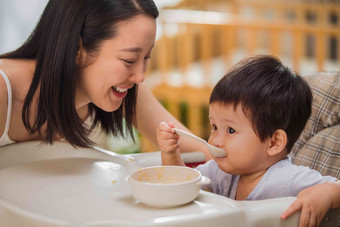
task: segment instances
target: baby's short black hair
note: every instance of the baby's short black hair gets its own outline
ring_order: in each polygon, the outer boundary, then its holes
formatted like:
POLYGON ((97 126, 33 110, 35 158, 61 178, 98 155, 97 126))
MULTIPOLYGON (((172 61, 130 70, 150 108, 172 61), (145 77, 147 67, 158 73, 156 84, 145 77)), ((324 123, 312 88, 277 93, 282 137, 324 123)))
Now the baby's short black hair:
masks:
POLYGON ((224 105, 232 104, 236 108, 240 103, 243 111, 251 121, 255 132, 262 142, 269 137, 271 137, 276 130, 281 129, 287 133, 287 141, 286 150, 288 154, 304 128, 307 121, 311 113, 312 97, 311 89, 306 81, 299 75, 287 67, 283 65, 279 59, 273 56, 263 55, 247 58, 241 61, 217 83, 212 92, 210 99, 210 104, 216 103, 224 105))

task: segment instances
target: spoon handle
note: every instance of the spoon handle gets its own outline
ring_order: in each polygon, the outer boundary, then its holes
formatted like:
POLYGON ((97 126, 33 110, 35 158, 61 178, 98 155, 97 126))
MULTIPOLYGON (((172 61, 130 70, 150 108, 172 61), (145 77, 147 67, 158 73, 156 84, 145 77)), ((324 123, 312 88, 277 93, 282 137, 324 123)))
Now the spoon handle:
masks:
POLYGON ((136 171, 138 168, 135 158, 129 155, 124 155, 118 154, 114 152, 109 151, 96 146, 92 146, 91 149, 102 154, 107 159, 115 163, 117 163, 121 165, 130 173, 136 171))
POLYGON ((204 140, 192 134, 182 130, 175 128, 173 128, 174 130, 178 135, 190 137, 203 143, 206 145, 209 151, 213 156, 218 157, 224 157, 226 156, 226 152, 224 150, 214 146, 208 143, 204 140))
POLYGON ((206 141, 190 133, 180 129, 174 128, 173 128, 177 134, 181 136, 185 136, 190 137, 199 141, 203 143, 207 143, 206 141))

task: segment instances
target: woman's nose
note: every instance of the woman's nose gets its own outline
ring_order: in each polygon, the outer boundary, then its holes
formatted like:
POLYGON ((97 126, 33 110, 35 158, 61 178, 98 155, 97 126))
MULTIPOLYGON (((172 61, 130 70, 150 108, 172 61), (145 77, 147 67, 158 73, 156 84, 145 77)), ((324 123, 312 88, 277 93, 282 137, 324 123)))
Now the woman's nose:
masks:
POLYGON ((144 79, 145 72, 143 64, 138 64, 140 65, 137 65, 133 73, 130 77, 130 80, 137 84, 143 83, 144 79))

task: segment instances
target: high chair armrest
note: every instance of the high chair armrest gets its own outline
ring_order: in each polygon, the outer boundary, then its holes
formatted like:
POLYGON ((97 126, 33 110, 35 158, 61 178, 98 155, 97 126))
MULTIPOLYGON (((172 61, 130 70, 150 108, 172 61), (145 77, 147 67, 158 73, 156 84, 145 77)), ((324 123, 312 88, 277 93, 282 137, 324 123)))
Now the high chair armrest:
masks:
POLYGON ((319 226, 320 227, 340 227, 340 208, 335 208, 337 209, 330 209, 322 220, 319 226))

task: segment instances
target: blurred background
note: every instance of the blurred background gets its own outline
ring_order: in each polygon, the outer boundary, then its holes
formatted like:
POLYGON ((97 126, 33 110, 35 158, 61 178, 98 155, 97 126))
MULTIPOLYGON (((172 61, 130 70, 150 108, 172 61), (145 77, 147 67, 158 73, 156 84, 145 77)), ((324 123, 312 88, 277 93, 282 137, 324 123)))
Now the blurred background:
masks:
MULTIPOLYGON (((160 11, 158 23, 157 39, 148 71, 146 76, 146 80, 155 95, 167 109, 188 127, 193 133, 207 140, 210 132, 208 121, 208 100, 213 86, 230 68, 234 64, 243 58, 257 54, 271 54, 279 57, 284 64, 292 68, 303 76, 307 76, 316 71, 340 71, 340 0, 189 0, 157 0, 156 3, 160 11)), ((48 0, 0 0, 0 53, 15 49, 28 37, 48 0)), ((136 132, 137 140, 135 144, 129 139, 106 137, 101 137, 101 143, 103 147, 121 153, 147 152, 159 149, 136 132)))

